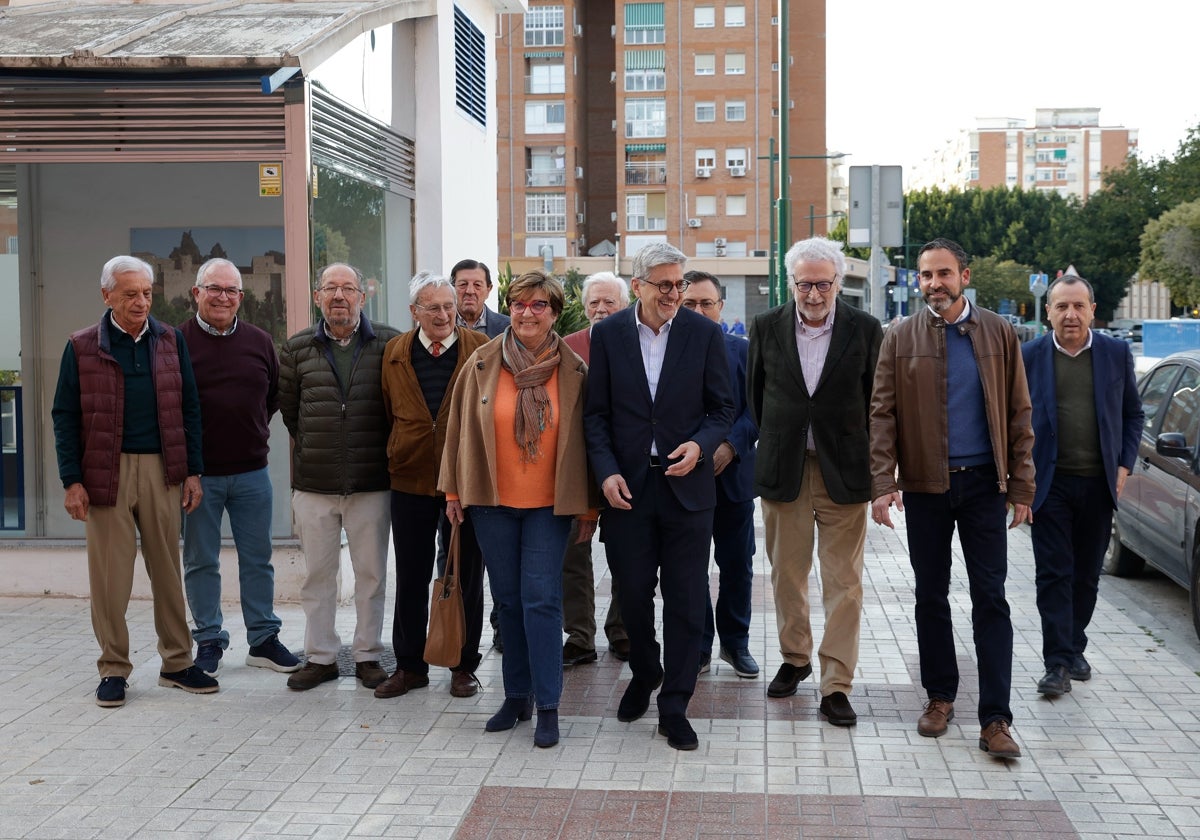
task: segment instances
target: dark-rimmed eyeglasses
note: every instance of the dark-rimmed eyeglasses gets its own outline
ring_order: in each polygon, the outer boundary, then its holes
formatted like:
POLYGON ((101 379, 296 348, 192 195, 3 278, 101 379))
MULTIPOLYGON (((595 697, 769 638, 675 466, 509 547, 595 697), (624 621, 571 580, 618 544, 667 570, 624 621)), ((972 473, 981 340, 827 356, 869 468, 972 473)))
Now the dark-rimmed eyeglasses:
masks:
POLYGON ((544 313, 550 305, 550 302, 545 300, 530 301, 532 302, 514 301, 509 301, 509 310, 515 314, 522 314, 527 310, 531 311, 536 315, 540 315, 544 313))
POLYGON ((243 293, 242 288, 221 286, 212 284, 200 286, 210 298, 219 298, 223 296, 233 299, 240 297, 243 293))
POLYGON ((665 281, 658 283, 651 283, 648 281, 642 281, 649 285, 655 287, 661 294, 666 295, 674 290, 682 294, 690 285, 690 281, 684 280, 672 283, 674 282, 665 281))
POLYGON ((812 282, 808 281, 794 280, 794 284, 799 291, 806 294, 815 288, 822 293, 828 292, 834 286, 834 281, 820 281, 812 282))

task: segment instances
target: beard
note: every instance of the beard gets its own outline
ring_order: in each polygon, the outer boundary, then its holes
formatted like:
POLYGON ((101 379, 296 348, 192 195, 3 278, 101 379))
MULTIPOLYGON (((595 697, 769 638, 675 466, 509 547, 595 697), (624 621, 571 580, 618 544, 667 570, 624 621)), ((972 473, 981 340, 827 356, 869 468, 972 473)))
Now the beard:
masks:
POLYGON ((937 300, 933 300, 928 292, 923 296, 926 303, 932 310, 940 315, 955 305, 962 296, 962 292, 955 293, 949 290, 942 290, 945 297, 937 300))

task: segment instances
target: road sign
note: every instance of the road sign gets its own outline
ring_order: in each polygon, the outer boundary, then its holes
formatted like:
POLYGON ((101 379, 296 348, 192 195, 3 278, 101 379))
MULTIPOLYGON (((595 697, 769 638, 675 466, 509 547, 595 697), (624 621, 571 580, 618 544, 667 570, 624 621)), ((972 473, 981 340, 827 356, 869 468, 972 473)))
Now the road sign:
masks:
POLYGON ((1031 294, 1038 298, 1042 297, 1046 293, 1048 286, 1048 275, 1044 273, 1032 273, 1030 276, 1030 282, 1029 289, 1031 294))

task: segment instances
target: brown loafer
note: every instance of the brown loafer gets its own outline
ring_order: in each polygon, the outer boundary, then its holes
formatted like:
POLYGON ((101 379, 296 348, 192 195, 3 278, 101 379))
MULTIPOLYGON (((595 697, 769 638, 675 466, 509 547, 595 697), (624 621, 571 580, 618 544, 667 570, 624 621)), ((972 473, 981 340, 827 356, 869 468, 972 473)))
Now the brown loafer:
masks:
POLYGON ((474 696, 478 690, 478 681, 473 673, 462 671, 451 671, 451 681, 450 692, 452 696, 462 698, 474 696))
POLYGON ((388 675, 381 667, 378 661, 364 661, 356 663, 355 670, 356 677, 362 682, 363 687, 373 689, 377 687, 388 679, 388 675))
POLYGON ((940 698, 931 698, 926 704, 924 712, 919 719, 917 728, 920 735, 926 737, 939 737, 947 731, 949 722, 954 719, 954 709, 952 701, 940 698))
POLYGON ((428 674, 403 670, 398 668, 393 675, 374 688, 374 697, 381 699, 393 698, 404 695, 410 690, 428 686, 429 682, 428 674))
POLYGON ((980 749, 994 757, 1005 759, 1013 759, 1021 756, 1020 749, 1011 736, 1008 722, 1001 718, 992 721, 982 729, 979 744, 980 749))
POLYGON ((322 664, 307 662, 301 670, 291 673, 287 681, 287 688, 298 691, 309 690, 327 681, 337 680, 339 676, 338 663, 322 664))

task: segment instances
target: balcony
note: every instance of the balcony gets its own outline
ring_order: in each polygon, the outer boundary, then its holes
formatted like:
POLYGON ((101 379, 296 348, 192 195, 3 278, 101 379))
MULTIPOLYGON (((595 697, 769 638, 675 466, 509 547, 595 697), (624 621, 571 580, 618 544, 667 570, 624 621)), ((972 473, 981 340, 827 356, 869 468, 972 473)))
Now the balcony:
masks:
POLYGON ((661 185, 667 183, 667 171, 665 162, 647 162, 643 163, 625 163, 625 185, 661 185))
POLYGON ((526 170, 526 187, 561 187, 565 185, 565 170, 531 170, 526 170))
POLYGON ((524 76, 525 94, 530 95, 555 94, 564 94, 566 87, 564 77, 548 78, 544 75, 524 76))

